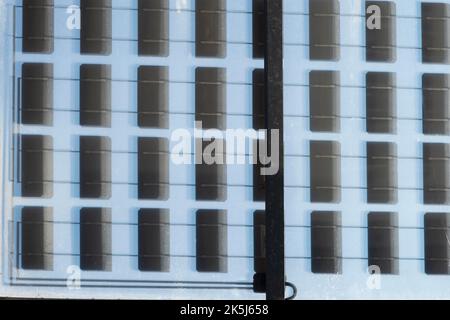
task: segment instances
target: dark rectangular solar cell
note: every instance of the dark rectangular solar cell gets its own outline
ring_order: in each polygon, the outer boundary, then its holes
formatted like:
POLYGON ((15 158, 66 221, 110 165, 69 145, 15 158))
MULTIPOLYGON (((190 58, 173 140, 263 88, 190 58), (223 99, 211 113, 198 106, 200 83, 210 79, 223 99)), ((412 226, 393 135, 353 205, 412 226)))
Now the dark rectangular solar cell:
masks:
POLYGON ((366 75, 366 128, 368 133, 376 133, 395 134, 397 130, 397 117, 396 74, 394 73, 378 72, 368 72, 366 75))
POLYGON ((226 55, 226 45, 227 41, 226 36, 226 0, 195 0, 196 20, 196 57, 205 57, 224 58, 226 55))
POLYGON ((32 53, 52 53, 54 49, 54 0, 23 0, 22 8, 23 12, 22 23, 22 46, 23 52, 32 53))
POLYGON ((81 21, 80 40, 80 53, 85 54, 107 55, 111 54, 112 48, 112 0, 80 0, 81 21))
POLYGON ((425 261, 425 273, 431 275, 450 275, 450 237, 449 233, 450 229, 450 213, 426 213, 424 217, 424 239, 425 261))
POLYGON ((422 101, 423 105, 423 134, 450 135, 450 103, 449 99, 450 83, 450 75, 446 74, 423 74, 422 81, 422 89, 423 97, 422 101))
POLYGON ((367 24, 365 29, 366 31, 366 60, 373 62, 394 62, 396 59, 396 3, 389 1, 366 1, 366 18, 367 24), (378 18, 377 13, 379 12, 380 26, 373 25, 371 19, 378 18))
POLYGON ((226 130, 226 105, 227 101, 226 92, 226 69, 222 68, 204 67, 200 67, 196 69, 196 88, 195 95, 196 121, 201 122, 204 129, 215 129, 226 130))
POLYGON ((265 54, 265 44, 266 40, 265 39, 266 35, 265 30, 266 26, 265 9, 265 0, 253 0, 252 5, 252 24, 253 46, 253 58, 264 58, 265 54))
POLYGON ((139 259, 138 264, 141 271, 166 272, 170 271, 170 221, 169 210, 163 209, 142 209, 139 211, 138 222, 138 245, 139 259))
POLYGON ((154 0, 150 1, 146 0, 139 0, 138 6, 138 39, 139 37, 138 46, 138 51, 141 56, 169 56, 169 0, 154 0))
POLYGON ((226 159, 225 140, 218 139, 214 139, 213 142, 209 141, 203 141, 197 140, 196 143, 196 199, 200 201, 225 201, 227 197, 227 172, 225 163, 226 159))
POLYGON ((81 270, 102 271, 112 271, 112 248, 111 209, 107 208, 82 208, 80 211, 80 266, 81 270))
POLYGON ((310 141, 310 198, 311 202, 320 202, 337 203, 341 201, 341 173, 340 146, 339 142, 325 141, 310 141))
POLYGON ((220 272, 225 273, 228 269, 227 257, 228 253, 227 244, 227 212, 222 210, 198 210, 196 214, 196 269, 200 272, 220 272))
POLYGON ((423 143, 423 195, 425 204, 450 204, 450 147, 448 144, 440 143, 423 143))
POLYGON ((164 129, 169 127, 169 71, 168 67, 154 66, 140 66, 138 70, 138 125, 142 128, 159 128, 164 129))
POLYGON ((450 63, 450 36, 449 32, 450 26, 450 4, 442 3, 422 3, 422 61, 426 63, 441 63, 446 64, 450 63))
POLYGON ((338 0, 309 0, 309 19, 310 59, 313 60, 330 60, 334 61, 339 60, 340 56, 340 5, 338 0))
POLYGON ((141 199, 168 200, 169 196, 169 146, 168 140, 163 138, 141 138, 138 139, 138 198, 141 199))
POLYGON ((340 212, 311 212, 311 271, 314 273, 319 273, 338 274, 342 273, 342 246, 341 223, 341 216, 340 212))
POLYGON ((53 140, 51 136, 29 135, 21 135, 21 189, 22 197, 31 197, 50 198, 53 194, 53 140))
POLYGON ((36 207, 22 207, 21 228, 20 234, 21 236, 21 267, 24 269, 39 270, 53 270, 53 212, 52 208, 36 207))
POLYGON ((372 212, 368 214, 368 266, 377 266, 382 274, 399 274, 399 242, 398 219, 398 214, 393 212, 372 212))
POLYGON ((381 203, 392 204, 397 203, 398 186, 397 171, 397 147, 395 143, 381 142, 367 142, 367 203, 381 203))
MULTIPOLYGON (((265 152, 260 152, 261 144, 266 145, 265 139, 264 142, 259 141, 253 141, 253 154, 254 159, 253 170, 253 201, 265 201, 266 197, 266 175, 263 175, 261 171, 265 166, 261 161, 262 158, 259 155, 259 153, 263 153, 265 152)), ((263 148, 266 150, 266 147, 263 148)))
POLYGON ((314 132, 340 132, 340 73, 336 71, 311 71, 309 75, 310 81, 310 130, 314 132))
POLYGON ((21 82, 22 86, 21 103, 21 123, 29 125, 42 125, 51 126, 53 122, 53 64, 45 63, 24 63, 22 66, 22 77, 21 82))
POLYGON ((111 127, 111 65, 84 64, 80 66, 80 125, 87 126, 111 127))
POLYGON ((109 199, 111 196, 111 141, 109 137, 91 136, 80 136, 80 198, 94 198, 109 199))
POLYGON ((265 223, 265 211, 255 211, 253 217, 253 238, 254 244, 253 242, 254 248, 254 271, 257 273, 266 273, 266 255, 265 250, 266 252, 265 223))
POLYGON ((255 69, 253 71, 252 78, 253 82, 252 87, 252 92, 253 124, 253 129, 258 130, 266 128, 266 112, 265 93, 266 95, 265 86, 265 81, 264 77, 265 77, 264 69, 255 69))

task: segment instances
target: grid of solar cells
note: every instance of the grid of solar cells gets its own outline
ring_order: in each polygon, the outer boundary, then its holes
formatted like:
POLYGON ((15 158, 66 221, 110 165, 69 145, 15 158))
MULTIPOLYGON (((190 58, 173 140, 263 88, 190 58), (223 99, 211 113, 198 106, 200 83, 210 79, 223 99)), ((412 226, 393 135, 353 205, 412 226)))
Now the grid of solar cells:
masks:
POLYGON ((8 282, 18 288, 34 285, 47 294, 100 296, 97 289, 102 288, 101 296, 112 295, 118 286, 123 297, 205 297, 264 297, 252 293, 253 261, 253 245, 242 246, 236 239, 251 239, 253 232, 253 211, 264 209, 264 203, 253 201, 252 165, 212 165, 197 164, 177 165, 171 161, 171 149, 177 141, 171 141, 171 134, 180 127, 192 133, 196 121, 202 121, 203 129, 252 128, 253 71, 263 67, 260 39, 253 49, 253 20, 262 18, 261 1, 255 1, 259 11, 253 12, 253 1, 200 0, 196 1, 161 0, 157 1, 57 1, 11 1, 10 12, 15 12, 15 72, 17 80, 16 94, 20 96, 12 114, 14 118, 12 155, 14 164, 10 227, 8 282), (77 267, 81 269, 82 291, 67 290, 66 281, 77 267), (67 19, 74 11, 70 5, 79 5, 81 30, 66 28, 67 19))
POLYGON ((448 89, 447 81, 448 63, 448 1, 383 1, 310 0, 284 2, 285 128, 286 277, 304 292, 299 295, 310 298, 373 298, 446 297, 450 293, 442 284, 449 272, 448 256, 449 248, 447 223, 448 201, 448 89), (373 14, 379 15, 380 28, 374 28, 373 14))
MULTIPOLYGON (((209 286, 248 282, 254 272, 264 272, 264 177, 257 174, 261 165, 176 166, 169 162, 170 132, 176 128, 191 128, 196 120, 201 120, 206 128, 264 128, 264 102, 263 60, 264 36, 263 1, 187 1, 187 8, 178 8, 176 1, 129 2, 117 1, 81 1, 81 33, 53 26, 66 23, 68 1, 42 1, 42 7, 25 1, 11 1, 17 16, 15 39, 15 71, 17 80, 12 171, 14 185, 9 226, 10 269, 5 275, 11 283, 52 284, 45 294, 64 294, 68 266, 75 265, 83 269, 82 278, 91 284, 81 294, 95 295, 94 286, 111 288, 116 281, 129 280, 123 296, 140 296, 138 287, 149 289, 146 297, 263 297, 248 290, 216 290, 200 293, 189 290, 172 290, 169 285, 156 290, 154 283, 189 280, 209 286), (55 20, 55 25, 40 22, 55 20), (137 281, 136 289, 128 284, 137 281)), ((450 291, 441 285, 449 271, 448 218, 450 162, 448 128, 448 30, 450 1, 420 1, 284 0, 285 77, 286 263, 288 280, 301 289, 301 298, 336 298, 449 297, 450 291), (380 289, 370 287, 368 267, 376 265, 382 274, 380 289), (368 28, 367 22, 378 7, 381 15, 381 29, 368 28)))

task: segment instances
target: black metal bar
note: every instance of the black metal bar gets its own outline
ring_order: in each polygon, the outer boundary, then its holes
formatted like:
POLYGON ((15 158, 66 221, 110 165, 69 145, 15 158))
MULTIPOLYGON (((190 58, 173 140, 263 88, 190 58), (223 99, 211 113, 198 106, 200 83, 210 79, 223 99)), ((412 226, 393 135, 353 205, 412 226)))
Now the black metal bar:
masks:
MULTIPOLYGON (((266 298, 269 300, 285 300, 285 294, 284 239, 284 171, 283 122, 283 56, 282 17, 282 4, 283 0, 265 0, 266 16, 266 37, 265 60, 266 112, 266 117, 268 133, 269 151, 273 143, 278 143, 279 148, 279 171, 274 175, 267 175, 266 180, 266 298), (271 141, 271 130, 279 130, 279 141, 271 141)), ((272 161, 277 161, 278 159, 272 159, 272 161)))

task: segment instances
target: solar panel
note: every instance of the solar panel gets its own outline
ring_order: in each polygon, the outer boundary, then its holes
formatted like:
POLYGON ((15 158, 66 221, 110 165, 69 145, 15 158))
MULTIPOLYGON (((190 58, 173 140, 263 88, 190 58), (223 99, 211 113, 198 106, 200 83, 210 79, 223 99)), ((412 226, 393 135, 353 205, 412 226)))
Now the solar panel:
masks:
POLYGON ((0 62, 1 136, 2 219, 0 296, 77 298, 154 299, 283 299, 294 296, 298 299, 450 298, 450 291, 444 283, 449 272, 450 137, 448 26, 450 0, 394 0, 388 1, 318 0, 0 0, 0 62))

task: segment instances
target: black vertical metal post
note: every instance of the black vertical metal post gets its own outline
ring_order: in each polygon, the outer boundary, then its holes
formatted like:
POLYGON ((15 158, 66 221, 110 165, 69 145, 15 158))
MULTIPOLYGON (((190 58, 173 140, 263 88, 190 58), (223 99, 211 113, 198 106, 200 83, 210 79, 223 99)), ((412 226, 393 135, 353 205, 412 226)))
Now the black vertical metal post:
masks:
MULTIPOLYGON (((266 18, 265 74, 266 100, 266 118, 268 131, 269 151, 273 143, 277 143, 279 147, 279 171, 274 175, 270 175, 266 176, 266 296, 268 300, 281 300, 285 298, 285 278, 284 255, 284 158, 283 135, 283 26, 282 0, 265 0, 266 18), (271 141, 271 130, 279 130, 279 141, 271 141)), ((274 161, 278 159, 271 159, 274 161)))

